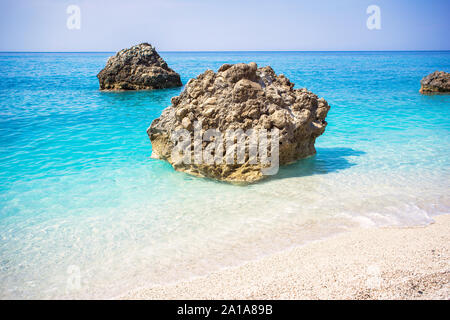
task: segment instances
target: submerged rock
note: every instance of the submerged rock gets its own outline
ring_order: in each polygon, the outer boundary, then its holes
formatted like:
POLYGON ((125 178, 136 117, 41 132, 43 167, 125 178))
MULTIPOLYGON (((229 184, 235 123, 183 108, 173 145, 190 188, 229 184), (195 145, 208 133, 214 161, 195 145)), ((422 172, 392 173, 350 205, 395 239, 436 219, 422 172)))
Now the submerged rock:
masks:
MULTIPOLYGON (((327 124, 325 118, 330 107, 326 101, 306 89, 293 89, 294 85, 283 75, 276 75, 270 66, 258 68, 255 63, 233 65, 225 64, 220 67, 217 73, 209 70, 188 82, 183 92, 178 96, 172 98, 171 105, 164 110, 159 118, 155 119, 147 131, 152 144, 152 157, 167 160, 176 170, 195 175, 233 182, 254 182, 265 177, 264 169, 269 165, 260 161, 255 162, 250 153, 250 146, 245 151, 245 157, 238 161, 238 153, 232 154, 233 144, 225 139, 220 140, 219 136, 205 140, 207 129, 215 129, 222 134, 232 130, 236 132, 252 129, 256 132, 273 131, 278 130, 279 140, 269 148, 268 155, 274 156, 278 145, 279 164, 284 165, 315 154, 314 140, 323 133, 327 124), (174 159, 173 152, 175 147, 180 140, 176 133, 180 132, 189 133, 189 142, 186 138, 188 157, 174 159), (213 162, 206 160, 211 151, 224 150, 224 157, 213 162), (234 163, 226 162, 228 155, 232 156, 234 163), (215 148, 222 142, 224 148, 215 148), (198 150, 204 151, 199 156, 198 150), (202 139, 198 142, 199 133, 202 139)), ((256 143, 247 136, 247 142, 256 143)), ((275 133, 267 136, 274 137, 275 133)))
POLYGON ((421 79, 421 86, 420 93, 450 93, 450 73, 442 71, 436 71, 421 79))
POLYGON ((116 55, 109 58, 104 69, 99 72, 97 76, 100 86, 100 90, 131 90, 154 89, 160 89, 164 88, 177 87, 182 85, 179 74, 172 70, 151 45, 147 43, 144 43, 119 51, 116 55))

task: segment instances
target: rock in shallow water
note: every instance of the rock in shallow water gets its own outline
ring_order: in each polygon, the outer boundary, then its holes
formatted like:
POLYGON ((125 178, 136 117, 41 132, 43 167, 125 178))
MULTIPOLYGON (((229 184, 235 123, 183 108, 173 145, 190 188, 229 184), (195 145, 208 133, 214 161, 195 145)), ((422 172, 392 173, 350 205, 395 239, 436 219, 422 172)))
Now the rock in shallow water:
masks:
POLYGON ((153 121, 147 131, 152 144, 152 157, 167 160, 176 170, 195 175, 233 182, 255 182, 274 172, 265 171, 273 162, 262 161, 263 146, 268 146, 267 155, 273 158, 278 155, 278 164, 283 165, 315 154, 314 140, 323 133, 327 124, 325 118, 330 108, 327 102, 306 89, 293 89, 294 85, 283 75, 276 75, 270 66, 260 68, 254 63, 232 65, 226 64, 221 66, 216 74, 210 69, 188 82, 183 92, 179 96, 171 98, 172 105, 163 110, 161 116, 153 121), (238 141, 244 142, 229 133, 246 140, 248 144, 242 155, 239 151, 238 141), (269 143, 263 145, 266 130, 269 143), (215 157, 223 150, 223 157, 215 157), (274 140, 277 132, 280 140, 274 140), (255 157, 254 150, 259 150, 255 157), (249 134, 239 136, 243 132, 249 134))
POLYGON ((421 86, 420 93, 450 93, 450 73, 445 72, 441 71, 436 71, 421 79, 421 86))
POLYGON ((142 43, 133 47, 119 51, 116 55, 109 58, 104 69, 99 72, 97 76, 101 90, 135 90, 158 89, 182 86, 179 74, 173 71, 150 44, 146 43, 142 43))

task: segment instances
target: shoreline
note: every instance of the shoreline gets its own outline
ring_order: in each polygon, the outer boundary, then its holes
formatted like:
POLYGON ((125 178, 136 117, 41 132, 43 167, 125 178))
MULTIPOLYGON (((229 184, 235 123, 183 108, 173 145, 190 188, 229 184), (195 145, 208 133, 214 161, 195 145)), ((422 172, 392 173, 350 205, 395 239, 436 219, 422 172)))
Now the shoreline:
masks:
POLYGON ((435 222, 426 226, 404 227, 360 228, 282 251, 242 265, 221 270, 202 276, 169 284, 141 288, 127 292, 117 298, 124 299, 446 299, 450 299, 450 213, 433 217, 435 222))

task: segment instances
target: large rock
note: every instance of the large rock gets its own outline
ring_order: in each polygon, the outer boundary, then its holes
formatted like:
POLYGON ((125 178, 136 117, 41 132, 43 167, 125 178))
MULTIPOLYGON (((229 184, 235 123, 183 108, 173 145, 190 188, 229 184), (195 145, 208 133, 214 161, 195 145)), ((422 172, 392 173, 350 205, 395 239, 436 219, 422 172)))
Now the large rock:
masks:
POLYGON ((99 72, 97 76, 101 90, 132 90, 155 89, 160 89, 164 88, 177 87, 182 85, 179 74, 173 71, 150 44, 146 43, 142 43, 133 47, 119 51, 116 55, 109 58, 104 69, 99 72))
POLYGON ((450 93, 450 73, 445 72, 441 71, 436 71, 421 79, 421 87, 420 92, 425 94, 428 93, 450 93))
MULTIPOLYGON (((279 164, 284 165, 315 154, 314 140, 323 133, 327 124, 325 118, 330 107, 326 101, 305 89, 293 89, 294 85, 283 75, 276 75, 270 66, 260 68, 254 63, 232 65, 226 64, 221 66, 216 74, 210 69, 188 82, 183 92, 171 100, 172 105, 163 110, 161 116, 153 121, 147 131, 152 144, 152 157, 166 160, 177 170, 200 176, 233 182, 253 182, 264 178, 263 164, 250 162, 247 149, 244 163, 228 164, 224 161, 218 164, 196 163, 194 153, 194 143, 192 143, 192 160, 190 164, 171 157, 174 146, 173 135, 177 130, 185 129, 194 137, 195 125, 201 122, 203 130, 217 129, 222 133, 229 129, 279 130, 279 164)), ((212 142, 203 142, 202 146, 205 151, 212 142)))

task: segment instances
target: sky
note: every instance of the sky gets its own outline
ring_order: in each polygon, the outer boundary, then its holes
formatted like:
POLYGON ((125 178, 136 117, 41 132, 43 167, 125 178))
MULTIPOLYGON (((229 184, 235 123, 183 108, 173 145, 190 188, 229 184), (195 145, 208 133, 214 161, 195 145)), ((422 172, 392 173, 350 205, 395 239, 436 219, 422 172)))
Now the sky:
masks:
POLYGON ((297 51, 410 50, 450 50, 450 0, 303 0, 238 0, 117 0, 0 0, 0 51, 115 51, 143 42, 151 43, 160 51, 297 51), (379 29, 368 29, 367 22, 374 12, 367 13, 367 8, 375 4, 379 9, 379 29), (74 18, 73 11, 67 12, 69 5, 76 5, 80 13, 74 18))

